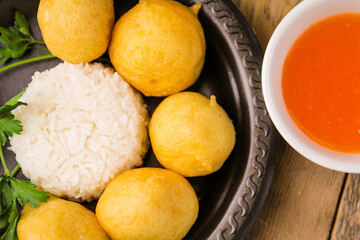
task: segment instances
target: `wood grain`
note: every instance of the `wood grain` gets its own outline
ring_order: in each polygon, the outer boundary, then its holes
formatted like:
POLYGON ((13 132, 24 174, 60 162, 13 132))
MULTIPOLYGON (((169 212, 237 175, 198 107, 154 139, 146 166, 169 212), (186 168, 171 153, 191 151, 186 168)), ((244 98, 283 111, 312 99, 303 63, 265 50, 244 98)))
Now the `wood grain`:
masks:
POLYGON ((261 213, 247 239, 252 240, 274 239, 279 240, 283 239, 290 240, 295 239, 297 240, 304 239, 328 240, 333 220, 336 213, 337 203, 344 179, 345 174, 326 169, 317 165, 306 159, 293 150, 288 144, 283 141, 280 148, 280 155, 273 182, 266 202, 262 209, 261 213))
MULTIPOLYGON (((274 239, 278 240, 305 239, 327 240, 331 236, 335 239, 359 239, 359 226, 360 214, 354 215, 354 211, 359 212, 358 202, 359 202, 360 178, 353 176, 347 180, 347 190, 343 197, 340 207, 341 211, 337 214, 338 203, 346 174, 332 171, 317 165, 306 159, 293 150, 288 144, 282 141, 280 150, 280 154, 273 182, 266 202, 259 216, 247 238, 249 240, 274 239), (332 235, 331 234, 335 216, 335 227, 332 235), (352 225, 348 227, 348 222, 352 225)), ((300 0, 234 0, 240 9, 254 29, 263 47, 265 48, 274 30, 281 20, 292 8, 302 1, 300 0)))
POLYGON ((302 0, 233 0, 248 20, 251 25, 254 29, 263 47, 266 48, 268 42, 274 30, 281 20, 292 8, 298 4, 302 0))
POLYGON ((331 236, 330 240, 345 239, 360 239, 360 175, 356 174, 349 174, 347 177, 343 193, 340 203, 334 226, 331 236))

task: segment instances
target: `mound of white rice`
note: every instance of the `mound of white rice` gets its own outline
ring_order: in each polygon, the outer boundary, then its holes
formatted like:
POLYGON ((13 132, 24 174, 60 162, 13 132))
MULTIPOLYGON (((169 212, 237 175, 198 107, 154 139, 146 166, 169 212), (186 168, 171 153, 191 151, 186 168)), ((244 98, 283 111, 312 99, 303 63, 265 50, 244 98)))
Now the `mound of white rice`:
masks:
POLYGON ((16 154, 16 159, 20 165, 24 174, 35 184, 41 186, 45 191, 77 201, 90 200, 98 198, 110 180, 120 173, 128 169, 142 164, 142 158, 145 154, 149 146, 147 132, 148 114, 140 94, 136 92, 113 70, 100 64, 76 64, 63 63, 50 70, 35 73, 26 91, 20 100, 26 102, 29 106, 21 106, 14 111, 16 118, 22 122, 24 129, 21 135, 14 135, 10 140, 11 145, 10 149, 16 154))

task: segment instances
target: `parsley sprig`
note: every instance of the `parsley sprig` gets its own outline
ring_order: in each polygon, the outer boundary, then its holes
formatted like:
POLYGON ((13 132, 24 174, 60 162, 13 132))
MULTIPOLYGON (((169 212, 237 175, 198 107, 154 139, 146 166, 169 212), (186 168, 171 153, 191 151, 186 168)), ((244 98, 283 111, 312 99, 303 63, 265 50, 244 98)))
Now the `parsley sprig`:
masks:
MULTIPOLYGON (((16 10, 15 16, 15 20, 14 25, 8 28, 0 27, 0 31, 1 35, 0 38, 0 42, 6 47, 0 47, 0 63, 4 64, 10 59, 15 59, 21 57, 25 53, 27 49, 32 48, 39 48, 32 45, 36 44, 40 44, 45 45, 44 41, 39 41, 35 39, 30 33, 29 24, 24 15, 17 11, 16 10)), ((40 48, 41 49, 47 50, 47 48, 40 48)))
MULTIPOLYGON (((18 11, 15 11, 15 20, 14 25, 8 28, 0 27, 0 64, 5 64, 8 60, 13 59, 19 58, 24 55, 27 50, 33 48, 44 50, 48 51, 45 42, 37 40, 31 35, 29 24, 25 16, 18 11), (36 45, 45 45, 45 47, 39 47, 36 45)), ((4 67, 0 68, 0 72, 4 71, 13 67, 21 65, 27 63, 41 60, 51 58, 55 58, 55 56, 51 54, 46 54, 48 55, 44 55, 23 60, 13 63, 4 67)))
POLYGON ((33 208, 39 207, 40 202, 46 202, 49 197, 49 195, 45 192, 35 189, 35 185, 28 181, 17 179, 13 176, 20 170, 19 164, 11 173, 6 164, 2 149, 2 147, 7 143, 7 136, 12 136, 15 134, 21 134, 23 128, 20 121, 15 119, 15 116, 10 112, 19 106, 27 104, 18 100, 26 90, 24 89, 20 93, 11 99, 0 108, 0 155, 1 163, 4 169, 4 173, 0 175, 0 229, 3 229, 7 226, 5 233, 0 238, 0 240, 17 240, 16 227, 19 217, 17 206, 17 202, 22 206, 28 203, 33 208))

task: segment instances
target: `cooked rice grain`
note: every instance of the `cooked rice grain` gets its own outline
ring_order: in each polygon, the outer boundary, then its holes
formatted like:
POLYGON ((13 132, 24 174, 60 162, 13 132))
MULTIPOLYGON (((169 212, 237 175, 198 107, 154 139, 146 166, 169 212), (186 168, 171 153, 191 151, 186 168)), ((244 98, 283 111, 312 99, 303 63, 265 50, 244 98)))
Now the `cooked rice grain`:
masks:
POLYGON ((20 100, 26 102, 29 106, 21 106, 14 111, 16 118, 21 121, 24 129, 21 135, 14 135, 10 140, 11 145, 10 149, 14 152, 23 172, 34 184, 39 185, 45 190, 58 196, 63 196, 73 200, 83 201, 98 198, 109 181, 118 174, 128 169, 142 164, 142 160, 149 146, 147 132, 148 114, 140 94, 136 92, 111 68, 106 68, 100 64, 76 64, 62 63, 54 68, 43 72, 36 72, 26 91, 20 100))

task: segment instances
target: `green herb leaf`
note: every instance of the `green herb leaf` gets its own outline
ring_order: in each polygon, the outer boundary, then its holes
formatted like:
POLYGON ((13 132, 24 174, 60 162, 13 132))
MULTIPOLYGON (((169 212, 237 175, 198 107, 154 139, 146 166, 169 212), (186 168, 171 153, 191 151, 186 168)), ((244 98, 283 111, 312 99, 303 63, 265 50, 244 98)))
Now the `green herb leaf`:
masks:
POLYGON ((9 136, 13 136, 14 133, 19 134, 22 132, 23 128, 20 121, 15 119, 14 120, 14 115, 10 114, 4 114, 0 119, 0 143, 3 147, 4 146, 7 140, 5 133, 9 136))
MULTIPOLYGON (((1 174, 0 183, 0 193, 1 199, 3 199, 4 193, 3 195, 3 190, 5 186, 6 184, 7 186, 7 181, 5 177, 2 175, 1 174)), ((2 201, 0 203, 0 213, 3 209, 3 205, 2 207, 3 204, 6 205, 4 204, 5 203, 1 204, 2 201)), ((8 206, 10 206, 8 205, 6 206, 4 207, 6 208, 8 206)))
POLYGON ((5 183, 1 193, 2 193, 1 198, 2 196, 2 202, 5 207, 6 207, 10 206, 13 200, 13 198, 11 190, 8 184, 7 185, 7 181, 4 181, 5 183))
POLYGON ((3 64, 9 59, 11 58, 11 50, 7 48, 4 48, 0 46, 0 59, 1 59, 0 63, 3 64))
POLYGON ((17 214, 16 219, 13 219, 15 220, 11 222, 7 232, 6 233, 4 238, 2 239, 7 240, 18 240, 16 232, 16 228, 18 221, 19 216, 17 214))
POLYGON ((20 121, 15 119, 15 116, 10 112, 19 106, 22 105, 26 105, 26 103, 20 102, 18 101, 19 99, 25 91, 27 89, 23 89, 21 92, 7 102, 2 106, 0 108, 0 143, 3 147, 4 146, 7 140, 5 133, 9 136, 13 136, 14 132, 15 134, 19 134, 22 132, 23 128, 20 121))
POLYGON ((11 54, 11 58, 15 59, 21 57, 23 55, 24 55, 30 44, 30 42, 19 42, 12 50, 11 54))
POLYGON ((3 59, 0 61, 4 64, 8 59, 12 58, 14 59, 22 56, 26 51, 31 42, 27 39, 24 38, 19 31, 15 28, 11 27, 7 29, 0 27, 0 31, 1 35, 0 38, 0 42, 4 44, 6 48, 2 50, 3 59))
POLYGON ((12 213, 12 208, 13 208, 11 204, 10 206, 9 206, 3 210, 0 214, 0 228, 4 228, 9 222, 9 218, 11 211, 12 213))
POLYGON ((17 201, 13 201, 11 205, 11 211, 9 217, 9 223, 13 222, 17 217, 18 215, 17 207, 16 202, 17 201))
POLYGON ((49 195, 45 192, 35 189, 35 185, 31 183, 31 182, 13 178, 14 177, 9 177, 9 179, 11 183, 11 188, 13 197, 16 198, 19 203, 23 206, 27 203, 33 208, 39 207, 40 205, 39 201, 40 202, 46 202, 49 197, 49 195))
POLYGON ((23 94, 26 90, 26 88, 24 88, 21 92, 12 98, 8 101, 2 106, 0 108, 0 116, 4 114, 10 113, 10 112, 16 108, 21 105, 27 105, 26 103, 20 102, 18 101, 23 94))
POLYGON ((8 28, 0 27, 0 41, 5 47, 0 47, 0 64, 4 64, 10 59, 15 59, 20 57, 25 54, 25 53, 30 47, 30 45, 39 43, 44 44, 44 42, 35 40, 31 34, 29 28, 29 24, 24 15, 17 11, 15 14, 15 20, 14 25, 8 28))
POLYGON ((26 39, 22 37, 21 33, 15 29, 16 28, 11 27, 8 29, 1 27, 0 28, 0 34, 1 32, 0 42, 4 44, 7 48, 12 49, 18 44, 23 41, 26 41, 26 39))
POLYGON ((16 29, 17 29, 23 34, 32 38, 29 28, 29 24, 25 16, 18 11, 16 11, 15 16, 15 25, 16 29))
POLYGON ((0 239, 3 240, 17 240, 16 227, 17 223, 19 218, 17 209, 16 204, 16 202, 12 202, 14 203, 10 206, 11 210, 9 217, 9 225, 5 233, 5 234, 2 235, 0 239))
POLYGON ((6 176, 5 176, 2 174, 0 178, 0 191, 1 193, 3 189, 7 182, 6 176))

